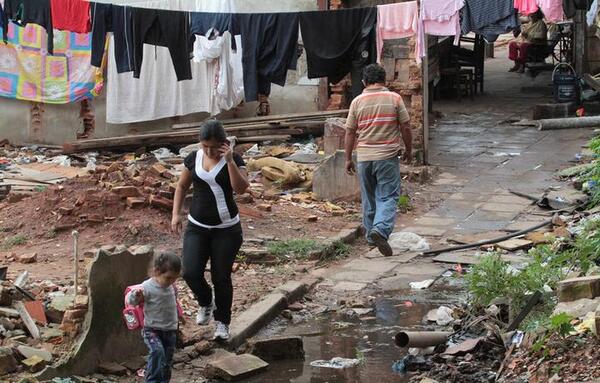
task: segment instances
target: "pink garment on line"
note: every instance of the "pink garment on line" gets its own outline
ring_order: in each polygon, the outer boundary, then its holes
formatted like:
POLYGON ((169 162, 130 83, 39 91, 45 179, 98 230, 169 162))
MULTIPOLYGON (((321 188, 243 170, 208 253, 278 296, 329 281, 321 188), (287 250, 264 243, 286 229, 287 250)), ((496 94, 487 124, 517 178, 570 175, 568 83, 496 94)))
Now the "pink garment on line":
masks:
POLYGON ((544 14, 546 20, 555 23, 564 20, 563 1, 561 0, 537 0, 537 4, 544 14))
POLYGON ((529 15, 538 11, 538 6, 536 2, 538 0, 514 0, 514 6, 521 14, 525 15, 529 15))
POLYGON ((415 0, 410 2, 398 3, 378 6, 377 41, 377 62, 380 62, 384 43, 384 40, 405 38, 418 33, 418 28, 419 24, 418 17, 418 5, 415 0))
POLYGON ((421 11, 419 25, 419 30, 416 47, 416 56, 418 64, 425 55, 426 34, 437 36, 455 36, 454 43, 456 46, 460 40, 461 32, 459 11, 464 5, 464 0, 422 0, 421 5, 421 11))
POLYGON ((446 21, 456 17, 457 13, 464 7, 464 0, 421 0, 420 20, 437 21, 446 21))

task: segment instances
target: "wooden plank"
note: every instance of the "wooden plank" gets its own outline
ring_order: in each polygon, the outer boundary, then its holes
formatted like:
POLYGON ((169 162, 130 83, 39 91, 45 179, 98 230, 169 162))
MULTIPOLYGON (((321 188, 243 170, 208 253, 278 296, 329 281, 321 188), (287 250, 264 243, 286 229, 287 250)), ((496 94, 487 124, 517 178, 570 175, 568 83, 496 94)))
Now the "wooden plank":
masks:
POLYGON ((591 87, 593 89, 598 92, 600 92, 600 81, 595 77, 588 73, 586 73, 583 78, 587 85, 591 87))
POLYGON ((287 141, 291 139, 291 136, 287 135, 272 135, 270 136, 264 136, 248 137, 244 137, 238 138, 237 142, 244 143, 260 142, 269 141, 287 141))
POLYGON ((23 322, 31 335, 35 339, 40 339, 40 333, 39 329, 27 311, 23 303, 18 301, 13 305, 19 314, 23 322))

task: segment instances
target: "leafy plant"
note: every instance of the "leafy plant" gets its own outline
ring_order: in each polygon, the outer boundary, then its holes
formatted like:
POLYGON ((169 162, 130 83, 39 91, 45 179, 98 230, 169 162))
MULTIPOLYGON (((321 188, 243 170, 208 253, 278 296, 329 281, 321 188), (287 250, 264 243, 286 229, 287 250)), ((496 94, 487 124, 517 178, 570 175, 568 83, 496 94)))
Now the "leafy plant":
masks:
POLYGON ((564 312, 555 315, 550 318, 549 324, 547 327, 549 331, 558 335, 562 338, 568 337, 575 329, 571 323, 574 318, 570 315, 564 312))
POLYGON ((402 212, 405 212, 411 210, 412 208, 410 197, 407 195, 401 195, 399 198, 397 206, 402 212))
POLYGON ((471 295, 473 303, 477 305, 485 306, 490 304, 493 299, 500 297, 509 297, 515 290, 518 282, 509 263, 501 259, 501 255, 496 252, 482 258, 480 263, 472 267, 470 271, 465 277, 468 289, 471 295))

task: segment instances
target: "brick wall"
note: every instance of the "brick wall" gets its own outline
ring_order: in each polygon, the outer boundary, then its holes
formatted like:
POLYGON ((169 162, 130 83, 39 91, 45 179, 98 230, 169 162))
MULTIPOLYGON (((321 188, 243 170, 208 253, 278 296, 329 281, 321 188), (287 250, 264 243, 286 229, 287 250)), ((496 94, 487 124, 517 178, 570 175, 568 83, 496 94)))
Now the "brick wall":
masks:
MULTIPOLYGON (((413 145, 415 157, 418 162, 423 162, 424 125, 423 116, 423 79, 421 66, 416 64, 415 57, 415 50, 416 36, 410 38, 385 41, 381 65, 386 69, 388 87, 402 96, 411 116, 411 127, 413 131, 414 141, 413 145)), ((347 108, 351 101, 351 82, 349 76, 339 83, 330 86, 330 96, 328 109, 333 110, 347 108)), ((394 3, 398 0, 346 0, 329 0, 329 9, 335 9, 357 7, 375 6, 380 4, 394 3)))

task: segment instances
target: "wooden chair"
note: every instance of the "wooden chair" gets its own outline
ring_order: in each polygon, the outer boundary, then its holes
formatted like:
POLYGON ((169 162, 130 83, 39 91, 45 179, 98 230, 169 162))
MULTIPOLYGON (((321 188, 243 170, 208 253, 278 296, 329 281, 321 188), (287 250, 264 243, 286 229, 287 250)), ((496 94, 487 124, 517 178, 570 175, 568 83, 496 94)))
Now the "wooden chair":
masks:
POLYGON ((478 87, 480 92, 484 92, 484 72, 485 50, 485 41, 481 35, 476 35, 474 38, 470 37, 462 36, 459 42, 467 42, 473 44, 473 49, 468 49, 460 46, 458 47, 452 47, 451 52, 451 59, 461 68, 473 68, 475 87, 475 93, 477 93, 478 87))

